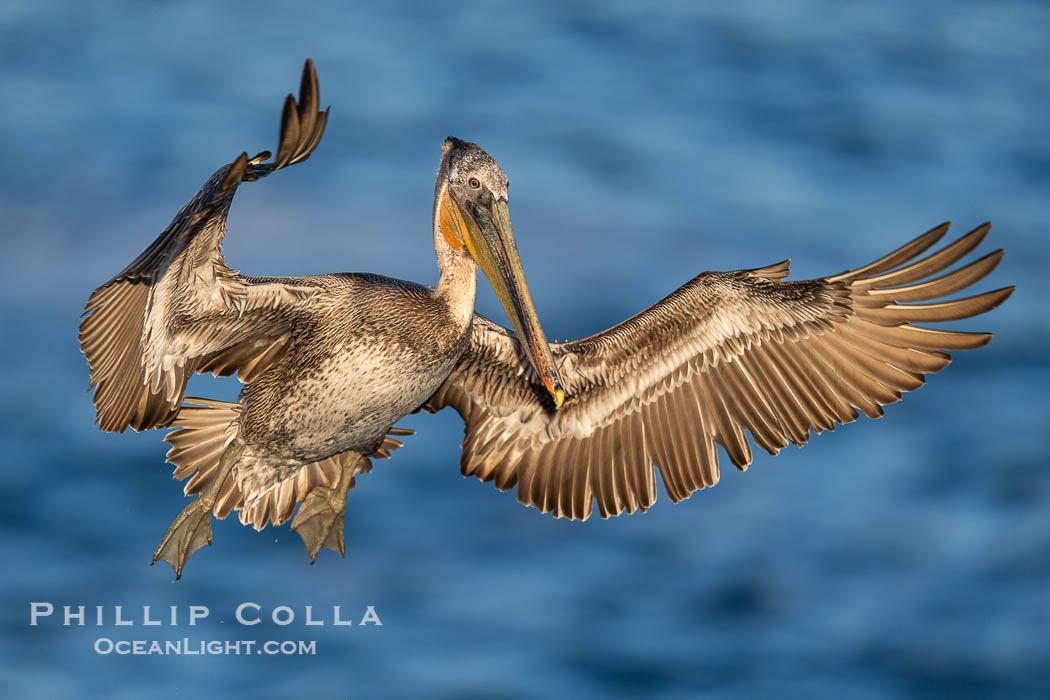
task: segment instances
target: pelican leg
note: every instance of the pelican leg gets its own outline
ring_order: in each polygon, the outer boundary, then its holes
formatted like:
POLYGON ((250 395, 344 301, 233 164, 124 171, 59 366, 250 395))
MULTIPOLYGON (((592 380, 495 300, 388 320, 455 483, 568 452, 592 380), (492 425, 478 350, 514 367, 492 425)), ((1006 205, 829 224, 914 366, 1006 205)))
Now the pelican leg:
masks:
POLYGON ((332 488, 321 486, 313 488, 302 502, 290 527, 302 538, 312 565, 321 549, 327 547, 345 557, 344 522, 348 491, 354 486, 358 463, 363 458, 358 453, 348 452, 338 456, 343 467, 338 483, 332 488))
POLYGON ((211 514, 219 488, 238 461, 243 451, 243 445, 235 439, 225 450, 217 467, 216 473, 208 485, 173 521, 154 553, 151 565, 160 560, 167 561, 174 569, 178 580, 181 576, 181 572, 187 559, 200 548, 211 543, 211 514))

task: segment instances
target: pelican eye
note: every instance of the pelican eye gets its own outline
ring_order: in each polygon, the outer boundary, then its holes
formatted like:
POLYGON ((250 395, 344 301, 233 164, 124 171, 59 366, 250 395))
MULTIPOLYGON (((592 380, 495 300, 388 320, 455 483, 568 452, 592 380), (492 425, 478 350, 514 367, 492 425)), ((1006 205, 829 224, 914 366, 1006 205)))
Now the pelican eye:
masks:
POLYGON ((468 181, 469 186, 474 189, 480 189, 481 185, 479 180, 475 177, 471 177, 468 181))

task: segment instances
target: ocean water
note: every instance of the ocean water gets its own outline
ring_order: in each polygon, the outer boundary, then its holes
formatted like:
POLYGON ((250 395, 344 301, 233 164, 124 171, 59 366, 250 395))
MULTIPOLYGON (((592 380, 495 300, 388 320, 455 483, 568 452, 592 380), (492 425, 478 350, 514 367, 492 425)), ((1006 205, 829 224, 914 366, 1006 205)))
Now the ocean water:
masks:
MULTIPOLYGON (((2 373, 0 499, 0 692, 5 697, 237 697, 466 698, 1045 697, 1050 690, 1050 467, 1045 460, 1050 235, 1050 8, 1042 2, 967 3, 691 2, 386 3, 372 8, 278 3, 40 3, 11 0, 0 7, 0 147, 2 373), (990 346, 965 354, 877 421, 863 419, 773 458, 761 453, 745 475, 724 464, 722 484, 675 506, 663 494, 649 513, 581 524, 552 520, 457 472, 462 422, 452 411, 401 421, 420 432, 358 483, 348 506, 346 560, 326 551, 312 568, 288 527, 256 533, 232 520, 214 523, 214 544, 191 557, 181 581, 148 558, 185 500, 165 461, 161 433, 109 435, 96 430, 75 328, 86 297, 147 245, 213 170, 242 152, 274 148, 282 96, 295 89, 304 57, 317 61, 322 103, 333 105, 328 130, 310 161, 238 192, 225 249, 230 265, 252 275, 369 271, 431 283, 437 278, 428 221, 440 143, 449 134, 479 142, 510 175, 512 219, 532 292, 549 338, 582 337, 627 318, 703 270, 753 267, 792 257, 794 278, 820 276, 863 264, 948 218, 960 234, 990 218, 995 225, 983 250, 1006 247, 1006 261, 980 289, 1017 284, 1015 296, 993 313, 957 326, 997 334, 990 346), (97 639, 316 641, 315 655, 129 655, 95 653, 97 639), (332 606, 357 623, 372 605, 383 626, 333 625, 332 606), (233 612, 244 601, 262 606, 259 626, 238 625, 233 612), (86 627, 61 625, 62 605, 87 605, 86 627), (144 626, 143 604, 163 620, 176 605, 179 625, 144 626), (30 603, 51 602, 56 615, 30 627, 30 603), (297 620, 282 627, 269 618, 276 607, 290 606, 297 620), (209 618, 189 627, 191 605, 208 606, 209 618), (136 625, 115 625, 116 604, 136 625), (305 625, 306 605, 327 624, 305 625)), ((189 393, 231 399, 238 384, 195 378, 189 393)), ((478 310, 504 321, 495 296, 482 284, 478 310)))

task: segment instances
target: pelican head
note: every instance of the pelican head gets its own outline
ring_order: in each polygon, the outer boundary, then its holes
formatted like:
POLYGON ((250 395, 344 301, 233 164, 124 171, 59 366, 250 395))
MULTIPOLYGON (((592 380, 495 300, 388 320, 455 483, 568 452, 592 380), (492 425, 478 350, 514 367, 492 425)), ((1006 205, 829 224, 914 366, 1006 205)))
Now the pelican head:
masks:
POLYGON ((564 402, 564 391, 547 342, 540 324, 525 280, 510 221, 508 198, 509 180, 496 161, 476 144, 449 137, 442 146, 442 159, 437 182, 437 216, 442 236, 449 245, 456 249, 464 247, 488 279, 507 314, 535 370, 552 397, 556 408, 564 402))

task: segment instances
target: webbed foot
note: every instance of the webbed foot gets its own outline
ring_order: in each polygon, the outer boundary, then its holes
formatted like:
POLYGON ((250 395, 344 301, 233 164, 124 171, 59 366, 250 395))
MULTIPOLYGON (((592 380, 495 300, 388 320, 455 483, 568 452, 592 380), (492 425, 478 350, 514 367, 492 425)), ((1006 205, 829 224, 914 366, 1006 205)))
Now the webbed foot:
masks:
POLYGON ((202 499, 198 497, 193 501, 176 517, 154 553, 151 564, 155 564, 159 560, 169 563, 175 571, 177 580, 181 577, 181 572, 187 559, 200 548, 211 543, 211 508, 202 503, 202 499))
POLYGON ((332 488, 319 486, 310 491, 299 507, 290 528, 302 538, 312 565, 322 548, 327 547, 345 557, 344 523, 348 491, 353 488, 359 455, 355 453, 345 453, 339 456, 343 466, 339 482, 332 488))
POLYGON ((181 572, 188 558, 203 546, 211 544, 211 514, 219 488, 226 479, 243 452, 243 445, 235 439, 226 448, 213 475, 204 491, 180 512, 168 529, 154 553, 151 565, 161 560, 170 564, 175 571, 177 581, 181 576, 181 572))

